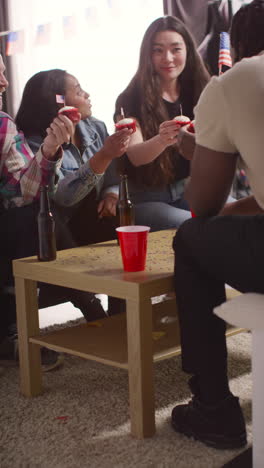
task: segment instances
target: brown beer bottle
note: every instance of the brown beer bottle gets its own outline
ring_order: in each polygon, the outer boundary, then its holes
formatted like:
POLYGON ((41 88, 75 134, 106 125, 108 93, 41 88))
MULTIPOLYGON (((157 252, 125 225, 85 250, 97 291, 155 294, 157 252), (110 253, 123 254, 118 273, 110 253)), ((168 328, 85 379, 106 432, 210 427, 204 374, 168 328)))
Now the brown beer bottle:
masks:
POLYGON ((48 186, 42 186, 40 189, 40 210, 38 216, 38 228, 39 248, 38 257, 39 261, 51 261, 56 259, 56 250, 55 227, 55 223, 50 208, 48 192, 48 186))
POLYGON ((135 211, 134 206, 129 198, 127 179, 127 175, 125 174, 121 174, 120 176, 119 197, 118 206, 119 226, 135 225, 135 211))

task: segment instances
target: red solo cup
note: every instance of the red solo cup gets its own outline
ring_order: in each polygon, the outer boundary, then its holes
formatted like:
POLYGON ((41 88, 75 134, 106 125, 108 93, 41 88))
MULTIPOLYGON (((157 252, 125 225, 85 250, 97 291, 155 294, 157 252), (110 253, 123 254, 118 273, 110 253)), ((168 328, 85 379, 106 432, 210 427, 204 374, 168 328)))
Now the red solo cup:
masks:
POLYGON ((143 271, 145 269, 146 261, 147 245, 147 241, 148 233, 151 227, 145 226, 131 225, 133 226, 124 226, 116 228, 120 245, 123 264, 124 271, 131 272, 143 271))
POLYGON ((124 118, 117 122, 115 125, 116 130, 121 130, 125 128, 134 130, 133 131, 133 134, 136 130, 136 122, 134 119, 130 118, 124 118))

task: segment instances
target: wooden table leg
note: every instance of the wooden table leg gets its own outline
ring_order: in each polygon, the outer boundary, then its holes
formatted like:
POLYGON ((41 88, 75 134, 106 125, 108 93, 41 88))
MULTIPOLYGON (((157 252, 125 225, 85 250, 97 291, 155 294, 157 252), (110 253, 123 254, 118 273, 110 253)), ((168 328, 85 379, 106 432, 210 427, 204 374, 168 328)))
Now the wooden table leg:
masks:
POLYGON ((253 443, 253 467, 259 467, 263 466, 263 458, 264 454, 263 441, 264 413, 263 393, 264 387, 263 361, 264 339, 264 329, 260 327, 252 330, 252 376, 253 384, 252 407, 252 421, 253 443))
POLYGON ((16 277, 15 280, 16 301, 17 319, 19 355, 20 376, 21 384, 21 390, 24 395, 30 397, 35 396, 41 393, 42 386, 41 383, 41 372, 40 349, 39 345, 33 344, 28 341, 30 337, 39 334, 38 301, 37 303, 37 285, 36 281, 26 280, 22 278, 16 277))
POLYGON ((127 300, 127 326, 128 348, 128 363, 129 385, 130 412, 131 424, 131 434, 137 438, 141 438, 153 436, 155 432, 155 407, 154 384, 153 353, 152 326, 152 310, 151 299, 140 301, 127 300))

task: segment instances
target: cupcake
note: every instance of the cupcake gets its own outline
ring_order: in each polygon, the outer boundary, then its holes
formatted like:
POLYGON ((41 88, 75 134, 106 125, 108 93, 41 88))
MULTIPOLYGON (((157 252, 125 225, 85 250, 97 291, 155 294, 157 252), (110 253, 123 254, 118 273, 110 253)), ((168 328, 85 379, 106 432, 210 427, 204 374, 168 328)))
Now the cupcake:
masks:
POLYGON ((62 114, 66 116, 74 123, 79 121, 79 110, 75 107, 69 106, 65 106, 60 109, 59 108, 58 114, 62 114))
POLYGON ((136 122, 134 119, 130 118, 123 118, 115 124, 116 131, 117 130, 121 130, 125 128, 131 129, 133 130, 133 134, 136 130, 136 122))
POLYGON ((174 118, 174 119, 179 126, 183 126, 191 123, 191 119, 190 121, 189 117, 183 115, 179 115, 175 117, 174 118))
POLYGON ((188 132, 193 133, 195 133, 194 121, 191 121, 187 128, 188 132))

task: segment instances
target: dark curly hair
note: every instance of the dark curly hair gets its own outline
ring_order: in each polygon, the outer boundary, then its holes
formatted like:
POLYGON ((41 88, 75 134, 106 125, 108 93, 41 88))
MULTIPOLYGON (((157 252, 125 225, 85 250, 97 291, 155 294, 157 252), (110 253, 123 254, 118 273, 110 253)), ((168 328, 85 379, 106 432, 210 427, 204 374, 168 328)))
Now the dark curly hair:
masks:
POLYGON ((59 69, 51 69, 53 70, 42 71, 32 76, 25 85, 20 106, 15 119, 18 130, 22 130, 26 137, 36 135, 46 136, 46 130, 57 114, 59 106, 56 102, 56 94, 61 95, 65 95, 66 78, 67 74, 66 71, 59 69))
POLYGON ((253 0, 251 3, 244 5, 237 11, 232 20, 231 28, 230 41, 235 53, 234 61, 237 62, 246 57, 250 57, 256 55, 261 51, 264 50, 264 0, 253 0))
MULTIPOLYGON (((160 80, 158 75, 155 71, 152 62, 152 52, 154 39, 157 33, 164 31, 175 31, 183 37, 187 51, 186 65, 178 80, 180 91, 180 100, 183 105, 183 109, 188 108, 189 118, 193 116, 193 108, 196 104, 201 93, 209 79, 209 75, 201 58, 197 51, 193 37, 186 27, 178 18, 171 16, 165 16, 157 19, 148 27, 143 38, 140 50, 140 55, 138 68, 136 73, 127 87, 118 97, 116 101, 114 118, 115 122, 122 106, 126 115, 135 117, 139 122, 144 139, 146 140, 152 137, 158 133, 160 123, 170 118, 161 96, 160 89, 160 80)), ((173 159, 175 160, 175 151, 168 147, 163 153, 150 164, 135 168, 129 165, 131 172, 128 176, 139 181, 144 179, 144 184, 151 186, 161 186, 172 182, 175 178, 173 159)))

